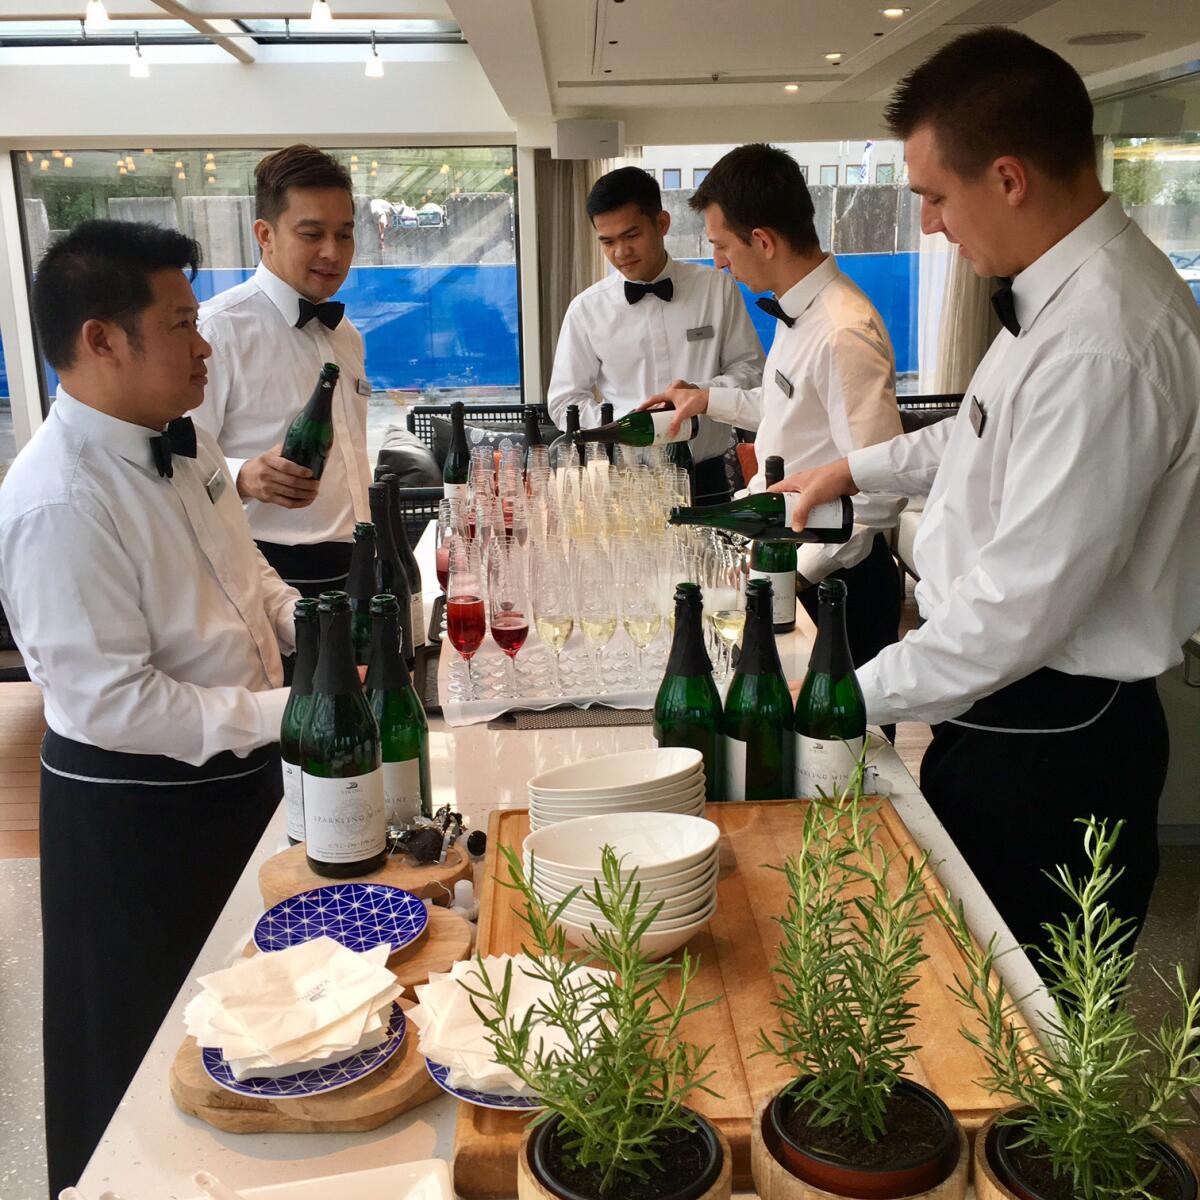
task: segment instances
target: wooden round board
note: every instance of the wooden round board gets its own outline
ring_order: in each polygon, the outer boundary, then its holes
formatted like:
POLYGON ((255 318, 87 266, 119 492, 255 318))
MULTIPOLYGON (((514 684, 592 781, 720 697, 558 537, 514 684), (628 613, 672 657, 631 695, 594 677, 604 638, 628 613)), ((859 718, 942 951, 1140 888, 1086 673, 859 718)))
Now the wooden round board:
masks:
MULTIPOLYGON (((442 864, 416 865, 405 855, 390 855, 383 867, 373 873, 355 878, 353 882, 386 884, 406 890, 437 905, 448 905, 452 902, 454 885, 458 880, 472 878, 473 866, 464 847, 456 842, 447 853, 447 861, 442 864)), ((264 908, 269 909, 279 902, 309 890, 334 883, 351 881, 333 880, 316 874, 308 866, 304 844, 300 843, 277 854, 263 863, 259 873, 259 882, 264 908)))
MULTIPOLYGON (((227 1091, 213 1082, 203 1070, 199 1048, 192 1037, 185 1038, 170 1069, 170 1090, 177 1107, 215 1127, 230 1133, 300 1132, 361 1132, 375 1129, 407 1110, 443 1095, 429 1075, 418 1049, 417 1031, 410 1026, 400 1050, 384 1066, 358 1082, 323 1095, 285 1100, 245 1096, 227 1091)), ((407 1010, 414 1005, 403 998, 398 1002, 407 1010)))

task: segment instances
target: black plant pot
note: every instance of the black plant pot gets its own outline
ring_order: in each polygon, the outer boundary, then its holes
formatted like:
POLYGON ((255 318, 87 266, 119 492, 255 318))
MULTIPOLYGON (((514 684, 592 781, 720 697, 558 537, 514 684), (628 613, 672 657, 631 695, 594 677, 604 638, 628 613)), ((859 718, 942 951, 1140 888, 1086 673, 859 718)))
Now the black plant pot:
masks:
MULTIPOLYGON (((706 1157, 699 1173, 692 1180, 679 1180, 673 1190, 660 1193, 656 1200, 697 1200, 708 1192, 719 1179, 724 1165, 724 1153, 716 1132, 712 1125, 698 1114, 692 1112, 698 1143, 702 1144, 706 1157)), ((528 1144, 528 1162, 535 1179, 541 1186, 564 1200, 614 1200, 576 1191, 557 1177, 550 1161, 552 1142, 562 1118, 555 1116, 531 1132, 528 1144)))
MULTIPOLYGON (((1012 1157, 1013 1145, 1023 1136, 1024 1130, 1018 1125, 996 1123, 990 1131, 985 1149, 992 1167, 1003 1184, 1021 1200, 1047 1200, 1044 1194, 1023 1178, 1022 1171, 1012 1157)), ((1169 1144, 1157 1140, 1151 1152, 1160 1162, 1160 1179, 1165 1175, 1176 1180, 1180 1200, 1197 1200, 1198 1186, 1195 1174, 1169 1144)))

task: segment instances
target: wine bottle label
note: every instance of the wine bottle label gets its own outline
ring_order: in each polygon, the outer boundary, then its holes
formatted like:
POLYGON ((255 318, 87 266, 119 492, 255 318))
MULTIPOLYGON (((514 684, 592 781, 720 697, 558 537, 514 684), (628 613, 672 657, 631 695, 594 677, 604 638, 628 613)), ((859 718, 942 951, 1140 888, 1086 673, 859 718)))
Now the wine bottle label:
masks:
POLYGON ((468 484, 464 483, 453 483, 445 482, 443 486, 444 497, 448 499, 459 499, 466 500, 468 496, 468 484))
POLYGON ((421 785, 420 758, 395 762, 386 762, 382 765, 387 828, 399 830, 410 828, 421 812, 421 785))
POLYGON ((655 445, 690 441, 695 423, 694 418, 688 418, 683 421, 677 434, 672 437, 669 433, 669 426, 676 414, 672 410, 650 412, 653 424, 655 445))
MULTIPOLYGON (((836 500, 815 505, 811 509, 808 518, 806 528, 813 529, 841 529, 843 525, 843 507, 841 498, 836 500)), ((800 496, 796 493, 784 493, 785 505, 785 524, 791 527, 793 514, 800 501, 800 496)))
POLYGON ((282 767, 287 836, 295 842, 303 842, 305 837, 304 811, 301 768, 296 764, 282 761, 282 767))
POLYGON ((830 798, 838 797, 845 789, 854 770, 863 747, 864 739, 860 737, 846 740, 817 738, 796 734, 796 796, 806 798, 814 798, 822 794, 830 798))
POLYGON ((377 769, 367 774, 348 778, 326 778, 303 773, 305 836, 308 857, 322 863, 351 863, 378 855, 386 847, 386 826, 383 770, 377 769))
POLYGON ((794 622, 796 618, 796 584, 795 573, 791 571, 779 572, 769 572, 751 568, 748 578, 769 580, 772 585, 772 619, 774 625, 794 622))
POLYGON ((746 765, 747 743, 734 737, 724 736, 725 800, 730 801, 744 801, 746 797, 746 765))
POLYGON ((410 607, 412 632, 414 646, 421 646, 427 643, 427 625, 424 612, 423 597, 419 594, 412 594, 410 607))

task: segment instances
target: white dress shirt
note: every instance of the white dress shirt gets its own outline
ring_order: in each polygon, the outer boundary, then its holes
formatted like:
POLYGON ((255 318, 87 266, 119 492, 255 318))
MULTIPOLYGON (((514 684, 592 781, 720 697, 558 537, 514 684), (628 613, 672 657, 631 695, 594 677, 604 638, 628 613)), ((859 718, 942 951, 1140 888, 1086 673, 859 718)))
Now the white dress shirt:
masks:
POLYGON ((296 328, 301 296, 260 262, 253 277, 200 305, 199 330, 212 345, 204 403, 192 416, 220 443, 235 481, 244 462, 279 444, 314 389, 323 362, 335 362, 341 371, 333 402, 334 445, 325 466, 317 496, 311 505, 296 510, 248 499, 245 508, 255 538, 285 546, 351 540, 355 521, 370 521, 367 490, 373 474, 366 447, 366 419, 369 394, 362 337, 346 317, 331 332, 314 317, 301 329, 296 328))
POLYGON ((160 477, 153 462, 148 429, 111 417, 72 398, 60 388, 48 418, 14 462, 0 489, 0 597, 31 678, 42 690, 47 725, 61 736, 113 751, 166 756, 198 766, 226 749, 242 755, 277 739, 288 690, 283 688, 280 652, 294 649, 292 615, 297 593, 280 580, 256 548, 219 447, 206 433, 197 429, 197 458, 173 457, 173 478, 160 477))
MULTIPOLYGON (((841 270, 832 254, 777 300, 793 322, 791 328, 779 320, 763 374, 762 386, 753 389, 711 388, 708 413, 719 420, 757 431, 755 446, 759 470, 748 484, 750 492, 765 490, 765 462, 770 455, 783 457, 785 474, 820 466, 860 448, 891 439, 902 432, 895 396, 894 353, 884 322, 864 293, 841 270)), ((856 565, 869 554, 876 532, 894 527, 901 503, 896 496, 855 497, 855 528, 848 542, 835 545, 803 544, 798 547, 798 572, 813 584, 834 571, 856 565)))
MULTIPOLYGON (((633 305, 625 298, 625 277, 615 271, 574 298, 565 315, 557 345, 547 401, 551 419, 562 429, 568 405, 579 404, 582 428, 600 424, 600 406, 593 389, 614 407, 614 417, 622 416, 681 379, 700 387, 723 386, 750 388, 758 386, 762 377, 763 351, 735 280, 726 272, 668 258, 666 266, 653 283, 670 277, 675 292, 668 302, 650 293, 633 305)), ((731 430, 706 419, 691 447, 696 462, 722 454, 731 442, 731 430)))
POLYGON ((1110 196, 1098 210, 1015 278, 1013 290, 1020 335, 1001 330, 971 380, 958 417, 850 456, 850 469, 859 487, 928 496, 913 552, 920 579, 916 593, 925 624, 858 670, 871 720, 885 724, 903 718, 938 722, 961 714, 974 702, 1044 666, 1069 674, 1130 681, 1153 677, 1181 660, 1181 646, 1200 622, 1200 309, 1171 264, 1110 196), (981 434, 970 414, 977 399, 985 414, 981 434))

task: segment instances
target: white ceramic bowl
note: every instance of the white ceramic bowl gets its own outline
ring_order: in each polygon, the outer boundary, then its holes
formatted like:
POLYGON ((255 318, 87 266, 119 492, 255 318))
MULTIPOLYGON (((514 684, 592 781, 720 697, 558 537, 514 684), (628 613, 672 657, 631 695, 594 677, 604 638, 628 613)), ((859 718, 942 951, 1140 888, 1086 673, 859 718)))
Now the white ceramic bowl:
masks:
MULTIPOLYGON (((678 929, 650 929, 641 938, 641 947, 647 955, 658 958, 665 957, 683 946, 705 926, 712 913, 690 924, 678 929)), ((581 948, 591 945, 592 934, 589 927, 564 920, 560 922, 569 944, 581 948)))
POLYGON ((705 789, 703 783, 689 793, 677 794, 647 801, 629 801, 618 804, 596 805, 589 802, 576 805, 551 805, 530 801, 529 812, 540 816, 551 816, 557 819, 572 819, 585 816, 607 815, 626 812, 663 812, 676 811, 682 808, 695 808, 704 804, 705 789))
MULTIPOLYGON (((664 903, 653 922, 652 929, 672 928, 677 924, 688 923, 713 906, 716 890, 710 888, 664 903)), ((580 896, 571 902, 563 912, 567 920, 586 925, 592 922, 607 925, 600 911, 592 902, 580 896)), ((657 898, 649 899, 641 897, 642 912, 647 913, 658 902, 657 898)), ((550 905, 559 903, 564 898, 542 895, 543 900, 550 905)))
POLYGON ((617 808, 640 804, 648 805, 704 791, 706 785, 703 771, 683 781, 640 793, 607 793, 583 796, 574 793, 567 797, 548 797, 530 792, 528 799, 530 807, 551 807, 576 810, 582 813, 599 812, 609 808, 617 808))
MULTIPOLYGON (((643 894, 676 895, 695 886, 698 881, 710 873, 718 861, 718 850, 715 848, 699 862, 686 870, 647 878, 639 871, 637 877, 643 886, 643 894)), ((545 881, 568 889, 581 884, 590 890, 592 880, 600 876, 599 868, 587 873, 580 872, 568 873, 548 865, 537 859, 535 875, 538 881, 545 881)), ((525 876, 530 875, 531 861, 527 855, 524 861, 525 876)))
MULTIPOLYGON (((639 809, 632 809, 624 811, 636 812, 649 811, 673 813, 698 817, 704 816, 705 808, 704 802, 691 802, 683 804, 668 806, 656 806, 653 810, 639 809)), ((562 821, 574 819, 581 814, 557 815, 543 815, 531 809, 530 814, 530 828, 531 832, 562 821)))
POLYGON ((678 776, 665 781, 654 779, 638 785, 614 786, 601 786, 583 791, 576 789, 546 789, 531 785, 526 786, 530 798, 558 802, 582 802, 596 800, 628 798, 663 794, 693 786, 704 776, 703 766, 698 766, 678 776))
POLYGON ((719 839, 719 827, 706 819, 682 814, 649 812, 626 812, 618 814, 590 816, 559 822, 528 835, 522 844, 526 860, 532 856, 552 870, 569 877, 593 878, 600 871, 602 847, 610 845, 622 863, 622 875, 636 870, 639 878, 645 880, 678 873, 700 864, 716 849, 719 839))
MULTIPOLYGON (((640 896, 643 903, 665 902, 674 903, 697 894, 711 893, 715 889, 719 873, 719 865, 714 861, 704 874, 687 882, 662 889, 651 886, 650 882, 642 886, 640 896)), ((562 899, 578 886, 580 890, 580 898, 590 897, 593 891, 592 882, 562 881, 539 872, 535 881, 535 890, 542 896, 562 899)))
POLYGON ((540 795, 551 793, 589 794, 597 792, 611 792, 627 789, 642 790, 651 785, 660 786, 683 778, 701 768, 702 756, 698 750, 681 747, 660 748, 656 747, 590 759, 553 769, 531 778, 528 782, 529 788, 540 795))

